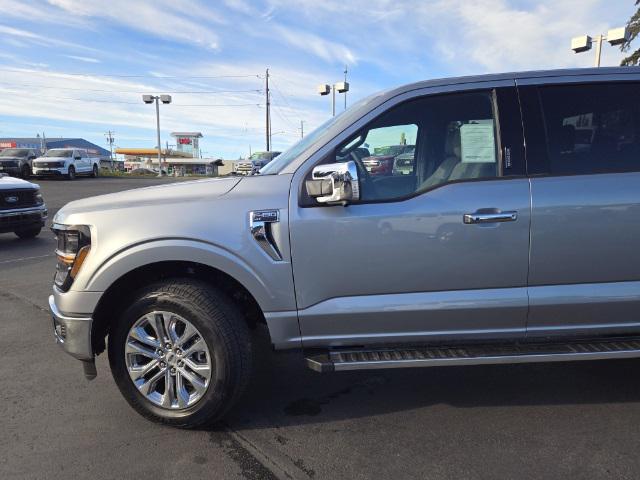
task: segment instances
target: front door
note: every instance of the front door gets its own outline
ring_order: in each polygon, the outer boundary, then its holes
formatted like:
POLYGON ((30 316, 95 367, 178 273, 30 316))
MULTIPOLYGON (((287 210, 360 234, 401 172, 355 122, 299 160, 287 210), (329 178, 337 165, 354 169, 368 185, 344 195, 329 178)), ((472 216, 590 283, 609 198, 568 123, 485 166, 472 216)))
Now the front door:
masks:
POLYGON ((377 343, 403 343, 473 339, 523 338, 526 319, 530 205, 529 180, 517 176, 516 162, 521 154, 520 120, 513 88, 418 97, 389 109, 352 138, 340 144, 321 164, 352 160, 358 164, 362 201, 348 206, 320 206, 292 189, 290 213, 292 259, 303 346, 349 346, 377 343))

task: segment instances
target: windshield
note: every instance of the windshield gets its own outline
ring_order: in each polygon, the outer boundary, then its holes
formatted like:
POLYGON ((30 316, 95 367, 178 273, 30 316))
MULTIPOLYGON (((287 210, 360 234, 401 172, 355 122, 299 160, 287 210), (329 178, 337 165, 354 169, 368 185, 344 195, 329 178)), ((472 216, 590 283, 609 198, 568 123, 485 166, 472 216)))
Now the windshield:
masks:
POLYGON ((269 175, 278 173, 292 161, 316 141, 328 128, 331 124, 335 122, 338 117, 338 115, 328 120, 312 132, 300 140, 284 152, 279 155, 260 170, 260 175, 269 175))
POLYGON ((351 112, 356 111, 367 104, 371 102, 378 97, 384 94, 384 92, 380 92, 361 99, 355 103, 345 111, 329 119, 285 151, 279 155, 260 170, 260 175, 270 175, 277 174, 281 171, 307 149, 336 123, 342 119, 346 112, 351 112))
POLYGON ((45 157, 71 157, 72 155, 72 150, 50 150, 46 152, 45 157))
POLYGON ((0 157, 26 157, 28 153, 28 150, 24 149, 5 149, 0 153, 0 157))

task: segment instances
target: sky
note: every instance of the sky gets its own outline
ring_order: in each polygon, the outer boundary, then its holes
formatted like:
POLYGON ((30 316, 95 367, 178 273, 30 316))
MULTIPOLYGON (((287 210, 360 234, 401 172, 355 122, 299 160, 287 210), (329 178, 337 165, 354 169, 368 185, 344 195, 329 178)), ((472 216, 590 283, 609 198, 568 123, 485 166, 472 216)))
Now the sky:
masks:
MULTIPOLYGON (((283 150, 299 139, 301 120, 307 133, 331 116, 331 98, 317 95, 317 84, 342 82, 346 65, 351 90, 347 95, 348 104, 379 90, 430 78, 524 70, 593 66, 593 51, 576 55, 569 48, 571 37, 583 34, 595 35, 625 24, 636 9, 632 0, 167 0, 0 0, 0 137, 30 137, 43 132, 48 137, 82 137, 108 149, 105 132, 114 131, 116 147, 155 147, 156 139, 155 109, 141 102, 141 94, 172 94, 173 104, 161 106, 161 144, 172 143, 171 131, 200 131, 203 157, 235 159, 265 148, 265 70, 269 68, 271 85, 273 150, 283 150)), ((625 54, 605 43, 602 65, 617 65, 625 54)), ((344 95, 337 95, 337 112, 344 109, 344 95)))

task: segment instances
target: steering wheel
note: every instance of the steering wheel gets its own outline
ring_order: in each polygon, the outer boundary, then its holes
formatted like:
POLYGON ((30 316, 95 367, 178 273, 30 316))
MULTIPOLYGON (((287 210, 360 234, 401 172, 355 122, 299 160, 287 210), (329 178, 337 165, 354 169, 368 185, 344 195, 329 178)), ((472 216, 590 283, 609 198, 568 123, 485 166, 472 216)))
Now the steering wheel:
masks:
POLYGON ((366 199, 365 194, 368 199, 368 197, 375 198, 376 196, 376 188, 374 182, 359 156, 355 154, 355 151, 351 151, 349 155, 354 162, 356 166, 358 172, 358 176, 360 183, 360 199, 366 199))

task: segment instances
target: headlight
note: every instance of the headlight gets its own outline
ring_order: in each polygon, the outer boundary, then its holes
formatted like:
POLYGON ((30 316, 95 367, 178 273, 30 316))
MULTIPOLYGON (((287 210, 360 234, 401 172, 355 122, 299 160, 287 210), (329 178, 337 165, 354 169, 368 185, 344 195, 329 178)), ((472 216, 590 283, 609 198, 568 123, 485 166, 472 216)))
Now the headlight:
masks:
POLYGON ((44 204, 44 199, 40 191, 38 189, 34 194, 34 200, 36 204, 36 205, 40 205, 44 204))
POLYGON ((88 226, 75 226, 53 225, 52 230, 57 237, 57 246, 56 253, 57 259, 56 272, 54 280, 55 285, 62 291, 68 291, 71 286, 90 250, 91 246, 91 235, 88 226))

